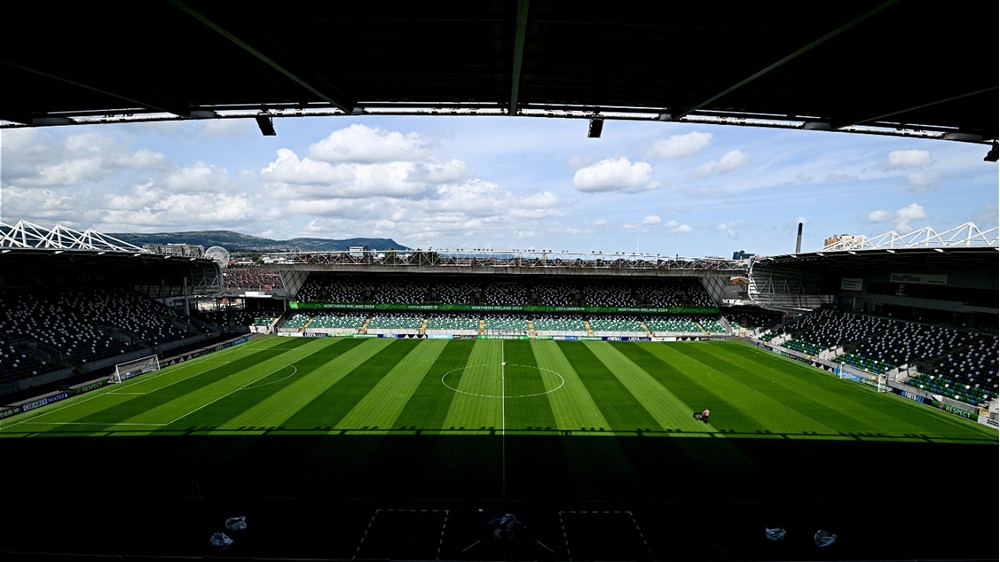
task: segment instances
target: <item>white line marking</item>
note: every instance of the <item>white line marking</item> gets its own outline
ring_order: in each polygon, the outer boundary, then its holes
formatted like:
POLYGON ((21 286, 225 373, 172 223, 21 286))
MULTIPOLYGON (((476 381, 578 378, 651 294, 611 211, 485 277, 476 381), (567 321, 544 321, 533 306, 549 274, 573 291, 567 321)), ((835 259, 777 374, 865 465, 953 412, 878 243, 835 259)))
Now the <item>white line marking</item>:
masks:
MULTIPOLYGON (((105 426, 108 424, 101 422, 55 422, 33 421, 29 421, 25 423, 40 425, 49 425, 54 426, 73 425, 100 426, 105 426)), ((155 426, 162 426, 167 425, 160 423, 117 423, 113 425, 132 426, 140 426, 144 427, 155 426)))
POLYGON ((293 370, 293 376, 297 371, 297 367, 293 364, 291 365, 286 365, 272 371, 229 392, 194 409, 182 415, 167 423, 166 425, 170 425, 214 403, 239 391, 247 388, 251 385, 289 366, 291 366, 293 370))
POLYGON ((502 499, 506 502, 506 447, 505 428, 506 424, 505 417, 505 372, 504 341, 501 339, 501 391, 502 413, 501 442, 502 440, 502 499))
MULTIPOLYGON (((8 424, 0 423, 0 429, 12 427, 81 404, 103 397, 118 394, 124 394, 124 390, 143 383, 155 380, 162 376, 173 374, 193 363, 201 364, 202 360, 210 357, 214 358, 245 349, 255 342, 248 342, 248 344, 232 346, 226 349, 204 355, 183 363, 178 363, 152 374, 148 374, 130 379, 126 382, 106 387, 111 389, 106 391, 99 389, 90 396, 75 401, 73 396, 61 406, 55 409, 39 408, 36 413, 25 418, 8 424)), ((155 392, 205 373, 211 369, 196 372, 188 376, 151 391, 155 392)), ((269 351, 273 348, 264 348, 255 351, 269 351)))

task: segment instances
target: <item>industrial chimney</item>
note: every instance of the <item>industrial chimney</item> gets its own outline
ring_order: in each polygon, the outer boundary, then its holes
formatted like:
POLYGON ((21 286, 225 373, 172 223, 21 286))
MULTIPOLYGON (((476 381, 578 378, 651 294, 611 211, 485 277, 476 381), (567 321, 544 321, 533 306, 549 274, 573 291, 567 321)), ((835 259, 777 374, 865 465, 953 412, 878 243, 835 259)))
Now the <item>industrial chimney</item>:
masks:
POLYGON ((795 252, 797 254, 801 252, 802 234, 803 227, 803 223, 800 222, 798 225, 798 230, 796 243, 795 252))

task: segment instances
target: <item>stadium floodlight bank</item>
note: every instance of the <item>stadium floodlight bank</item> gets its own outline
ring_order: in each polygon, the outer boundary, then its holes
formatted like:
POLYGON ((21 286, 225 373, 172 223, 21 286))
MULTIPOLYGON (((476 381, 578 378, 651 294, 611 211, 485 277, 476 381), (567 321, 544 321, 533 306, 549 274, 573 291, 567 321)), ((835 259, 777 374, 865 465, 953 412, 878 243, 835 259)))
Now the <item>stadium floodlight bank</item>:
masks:
POLYGON ((157 355, 152 355, 135 360, 116 364, 115 371, 108 379, 109 384, 121 383, 125 380, 150 372, 160 370, 160 364, 157 355))

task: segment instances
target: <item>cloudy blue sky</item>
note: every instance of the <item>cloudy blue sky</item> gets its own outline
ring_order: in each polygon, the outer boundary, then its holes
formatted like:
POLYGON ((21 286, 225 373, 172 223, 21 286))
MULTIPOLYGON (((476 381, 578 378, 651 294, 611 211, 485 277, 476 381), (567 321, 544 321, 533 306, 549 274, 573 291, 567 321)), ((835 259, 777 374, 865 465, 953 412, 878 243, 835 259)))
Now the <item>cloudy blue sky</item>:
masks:
POLYGON ((998 165, 983 161, 987 146, 952 142, 849 134, 690 124, 607 121, 601 139, 587 139, 587 121, 512 117, 377 117, 278 118, 276 137, 262 137, 251 119, 0 130, 0 218, 8 225, 23 219, 48 227, 58 224, 107 232, 158 232, 223 229, 282 239, 300 236, 343 238, 359 236, 392 238, 407 247, 516 249, 525 248, 578 251, 635 252, 686 256, 730 256, 736 249, 769 256, 794 251, 796 223, 805 222, 803 250, 819 249, 827 236, 843 233, 877 235, 893 229, 902 233, 927 226, 943 231, 971 221, 984 229, 998 226, 998 165))

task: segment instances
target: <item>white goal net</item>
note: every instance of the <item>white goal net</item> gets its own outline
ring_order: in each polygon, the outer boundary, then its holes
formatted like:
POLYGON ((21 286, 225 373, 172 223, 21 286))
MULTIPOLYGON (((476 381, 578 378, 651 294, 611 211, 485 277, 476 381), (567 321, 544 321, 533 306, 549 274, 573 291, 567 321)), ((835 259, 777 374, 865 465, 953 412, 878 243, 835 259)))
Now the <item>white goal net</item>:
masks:
POLYGON ((149 372, 159 370, 160 366, 157 355, 151 355, 138 359, 122 363, 116 365, 115 371, 110 377, 108 382, 112 384, 119 383, 130 378, 149 372))

